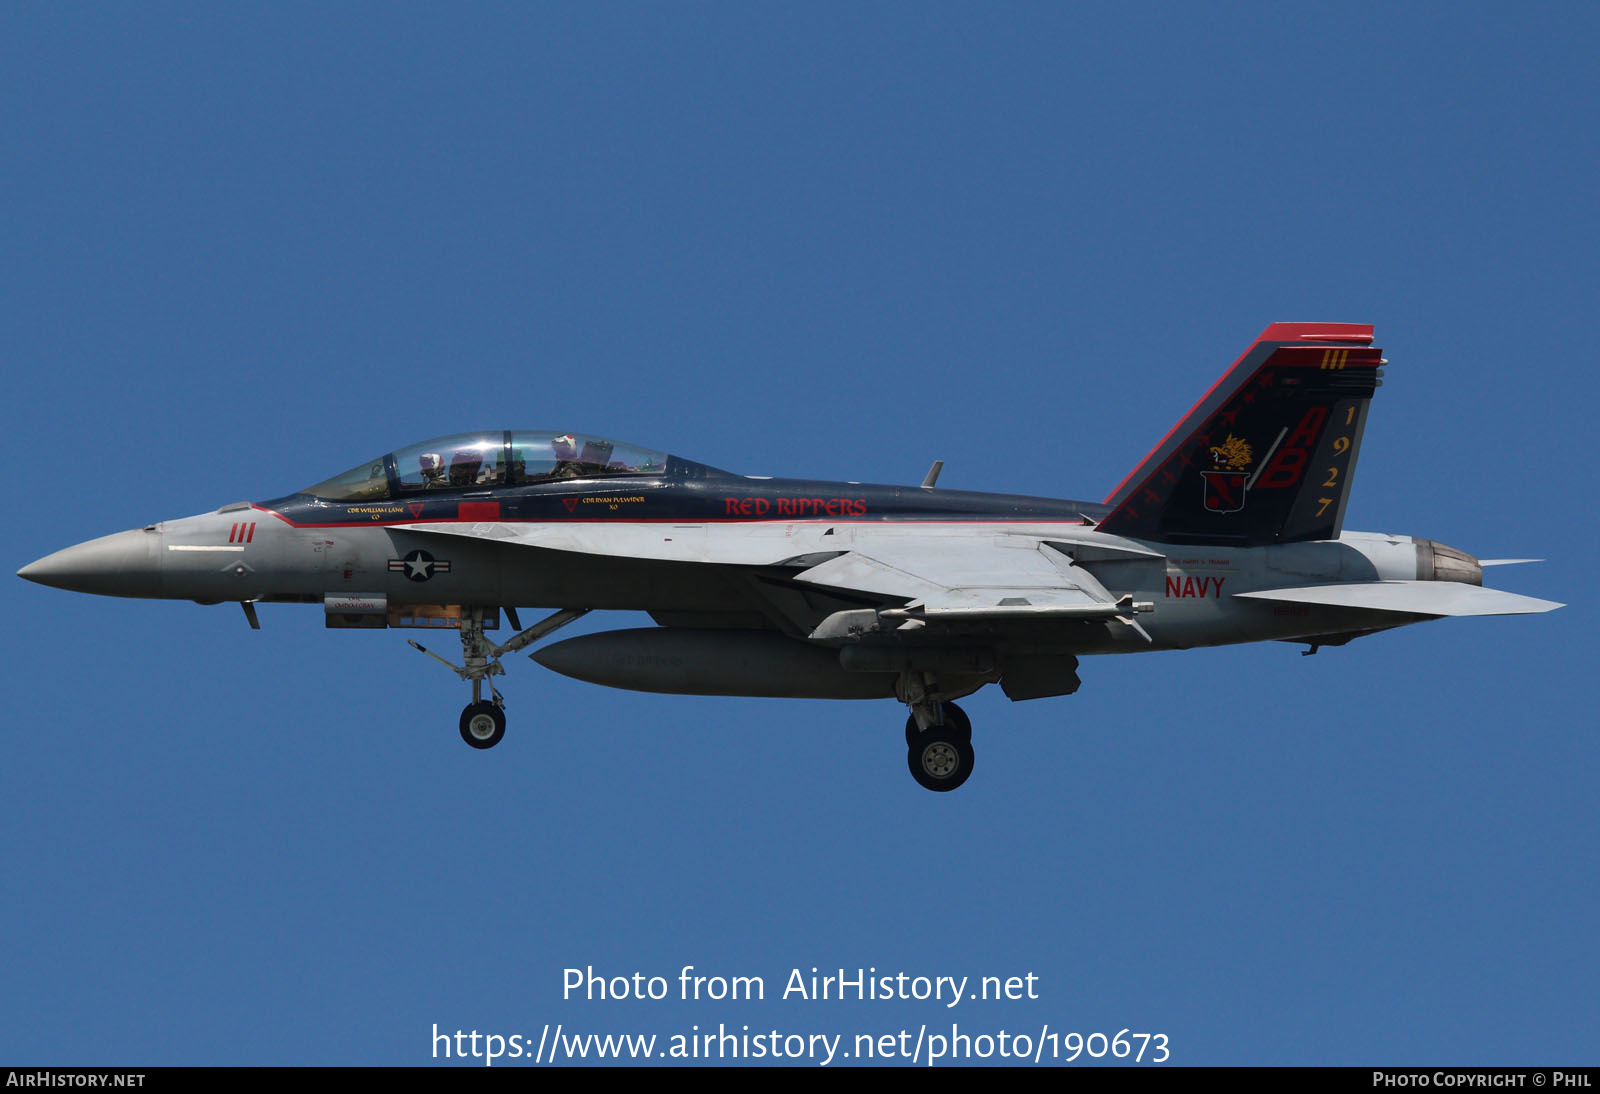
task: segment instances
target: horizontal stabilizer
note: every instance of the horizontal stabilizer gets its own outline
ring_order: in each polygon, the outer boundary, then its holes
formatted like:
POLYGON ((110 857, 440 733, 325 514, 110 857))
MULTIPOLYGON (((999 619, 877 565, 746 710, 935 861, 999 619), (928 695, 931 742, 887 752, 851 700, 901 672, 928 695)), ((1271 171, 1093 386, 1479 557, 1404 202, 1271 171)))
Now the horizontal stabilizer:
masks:
POLYGON ((1534 563, 1546 561, 1544 559, 1524 558, 1510 558, 1506 559, 1478 559, 1478 566, 1483 567, 1534 563))
POLYGON ((1319 605, 1439 617, 1543 613, 1564 606, 1559 603, 1458 582, 1446 581, 1391 581, 1387 582, 1326 585, 1278 589, 1232 594, 1243 599, 1319 605))

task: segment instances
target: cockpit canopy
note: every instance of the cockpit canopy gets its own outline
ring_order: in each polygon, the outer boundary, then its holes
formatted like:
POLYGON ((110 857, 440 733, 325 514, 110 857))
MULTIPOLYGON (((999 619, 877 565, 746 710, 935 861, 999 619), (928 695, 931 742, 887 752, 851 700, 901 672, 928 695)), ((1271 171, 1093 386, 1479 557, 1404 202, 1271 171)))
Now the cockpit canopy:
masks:
POLYGON ((589 435, 540 431, 495 431, 442 436, 387 454, 300 492, 329 501, 362 501, 452 490, 480 490, 536 484, 558 480, 618 476, 660 475, 666 469, 667 455, 589 435))

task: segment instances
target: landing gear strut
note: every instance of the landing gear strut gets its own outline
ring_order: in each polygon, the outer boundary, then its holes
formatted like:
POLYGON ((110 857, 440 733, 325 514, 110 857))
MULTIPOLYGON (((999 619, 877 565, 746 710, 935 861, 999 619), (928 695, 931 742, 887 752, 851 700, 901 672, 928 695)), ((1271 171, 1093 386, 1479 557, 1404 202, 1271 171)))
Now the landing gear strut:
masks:
POLYGON ((971 774, 976 758, 970 741, 972 730, 970 719, 955 703, 939 698, 934 679, 921 673, 904 672, 899 681, 898 694, 910 709, 905 730, 908 766, 913 778, 926 789, 937 792, 946 792, 960 787, 971 774))
MULTIPOLYGON (((941 725, 945 728, 953 730, 966 740, 970 741, 972 732, 971 722, 963 710, 951 701, 939 704, 942 711, 941 725)), ((916 716, 912 714, 907 719, 905 737, 908 747, 913 744, 921 732, 916 716)))
POLYGON ((505 733, 504 698, 490 682, 489 687, 492 700, 483 700, 482 687, 493 675, 505 675, 499 659, 507 654, 516 652, 586 614, 589 609, 569 609, 556 612, 498 646, 484 637, 483 608, 468 608, 463 611, 460 626, 464 665, 457 665, 408 638, 409 645, 443 664, 472 685, 473 699, 462 711, 459 726, 462 739, 474 749, 488 749, 499 743, 505 733))

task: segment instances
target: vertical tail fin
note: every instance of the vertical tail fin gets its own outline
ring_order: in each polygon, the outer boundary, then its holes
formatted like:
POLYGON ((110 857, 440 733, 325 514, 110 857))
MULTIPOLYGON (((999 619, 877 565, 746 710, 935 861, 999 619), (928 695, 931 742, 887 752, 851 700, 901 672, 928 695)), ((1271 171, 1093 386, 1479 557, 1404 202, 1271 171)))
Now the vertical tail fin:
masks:
POLYGON ((1116 535, 1166 542, 1253 545, 1338 537, 1371 397, 1380 382, 1381 350, 1371 346, 1373 328, 1365 324, 1272 324, 1105 500, 1113 511, 1098 527, 1116 535))

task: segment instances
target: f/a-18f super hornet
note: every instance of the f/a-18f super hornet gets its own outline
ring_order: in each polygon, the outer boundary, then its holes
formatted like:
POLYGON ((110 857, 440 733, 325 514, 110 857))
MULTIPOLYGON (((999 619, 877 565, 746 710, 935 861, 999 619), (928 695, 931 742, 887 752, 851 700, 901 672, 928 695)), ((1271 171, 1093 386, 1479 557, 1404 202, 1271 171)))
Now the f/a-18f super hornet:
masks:
POLYGON ((321 603, 327 627, 452 628, 463 645, 459 666, 411 641, 473 687, 458 728, 467 745, 486 750, 505 735, 502 660, 593 610, 645 610, 658 626, 593 633, 540 647, 530 657, 558 673, 609 686, 661 693, 896 700, 910 708, 904 732, 912 777, 936 792, 961 786, 974 767, 970 722, 954 701, 995 682, 1012 701, 1067 695, 1079 688, 1078 657, 1284 639, 1317 648, 1434 617, 1544 612, 1561 605, 1482 587, 1482 567, 1495 563, 1427 539, 1341 529, 1371 397, 1384 362, 1365 324, 1272 324, 1102 503, 937 489, 938 462, 919 488, 749 476, 586 434, 500 430, 446 436, 394 451, 282 498, 149 525, 73 546, 27 565, 19 575, 50 586, 109 595, 240 603, 254 628, 257 601, 321 603), (503 613, 516 634, 501 644, 488 638, 503 613), (517 608, 554 610, 524 630, 517 608))

